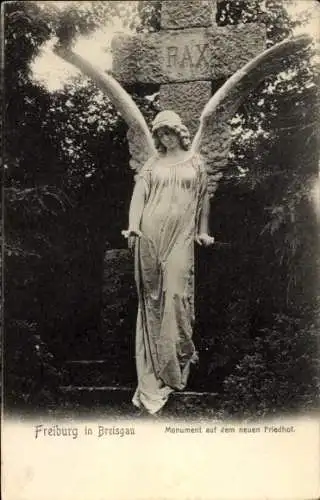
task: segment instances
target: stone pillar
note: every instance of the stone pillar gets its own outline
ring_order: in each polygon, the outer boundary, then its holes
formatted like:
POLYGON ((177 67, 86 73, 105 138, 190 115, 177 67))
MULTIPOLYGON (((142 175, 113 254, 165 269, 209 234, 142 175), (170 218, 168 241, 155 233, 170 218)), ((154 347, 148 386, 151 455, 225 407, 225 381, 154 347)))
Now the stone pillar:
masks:
POLYGON ((172 109, 178 113, 192 133, 196 132, 201 111, 211 96, 211 90, 210 71, 208 71, 209 55, 206 30, 203 28, 210 27, 213 23, 213 10, 208 1, 197 0, 192 2, 184 1, 162 1, 161 20, 161 35, 167 37, 167 45, 164 49, 164 66, 171 80, 183 80, 178 83, 162 83, 160 87, 160 108, 165 109, 172 109))

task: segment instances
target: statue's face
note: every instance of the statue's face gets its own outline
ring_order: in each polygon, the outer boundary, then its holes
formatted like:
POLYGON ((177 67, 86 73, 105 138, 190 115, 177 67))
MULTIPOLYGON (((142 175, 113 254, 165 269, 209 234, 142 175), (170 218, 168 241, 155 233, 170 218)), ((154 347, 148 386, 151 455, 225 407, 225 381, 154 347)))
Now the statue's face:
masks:
POLYGON ((162 127, 157 130, 157 132, 158 138, 166 149, 168 151, 176 149, 180 147, 180 143, 178 135, 173 130, 168 127, 162 127))

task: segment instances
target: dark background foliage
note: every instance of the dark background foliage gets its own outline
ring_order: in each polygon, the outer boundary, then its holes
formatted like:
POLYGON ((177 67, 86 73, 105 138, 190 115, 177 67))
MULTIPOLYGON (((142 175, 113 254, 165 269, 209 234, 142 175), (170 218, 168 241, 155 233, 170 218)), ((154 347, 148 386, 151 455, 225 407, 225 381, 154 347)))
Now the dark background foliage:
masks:
MULTIPOLYGON (((59 91, 50 92, 32 79, 30 65, 45 42, 54 34, 62 40, 73 40, 78 34, 89 33, 111 16, 127 16, 126 2, 92 2, 90 16, 72 7, 59 11, 49 4, 44 11, 36 2, 7 2, 4 14, 5 28, 5 127, 4 131, 5 199, 5 387, 8 406, 62 404, 66 400, 59 390, 65 379, 66 361, 73 359, 104 359, 107 363, 107 376, 109 383, 134 385, 133 342, 136 302, 131 263, 120 230, 125 228, 133 180, 128 164, 129 159, 125 125, 106 98, 89 82, 76 78, 59 91)), ((319 296, 319 226, 310 199, 310 187, 318 167, 318 68, 311 63, 311 52, 303 52, 294 60, 288 58, 288 67, 294 71, 289 79, 274 78, 259 87, 233 120, 234 140, 227 174, 221 182, 212 203, 211 230, 218 240, 228 242, 230 246, 197 251, 197 320, 195 339, 200 352, 200 366, 191 376, 190 387, 219 392, 220 408, 228 414, 241 413, 262 415, 283 409, 313 408, 316 404, 318 366, 319 296)), ((217 22, 221 25, 260 21, 266 24, 269 46, 290 35, 294 26, 281 2, 269 0, 263 12, 259 1, 218 1, 217 22)), ((139 32, 159 30, 160 2, 140 2, 131 27, 139 32)), ((156 111, 156 101, 145 98, 157 88, 129 88, 148 120, 156 111)))

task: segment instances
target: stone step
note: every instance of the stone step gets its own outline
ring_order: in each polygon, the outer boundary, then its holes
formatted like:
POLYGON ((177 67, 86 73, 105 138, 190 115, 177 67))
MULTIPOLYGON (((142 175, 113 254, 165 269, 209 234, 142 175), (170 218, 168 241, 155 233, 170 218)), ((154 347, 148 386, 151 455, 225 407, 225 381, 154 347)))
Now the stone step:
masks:
POLYGON ((94 360, 71 360, 66 362, 65 367, 65 373, 63 382, 65 386, 117 386, 121 385, 123 386, 130 385, 130 382, 135 379, 135 369, 134 362, 127 363, 125 366, 120 366, 115 360, 110 359, 108 360, 100 359, 94 360))
MULTIPOLYGON (((133 356, 129 358, 126 355, 119 363, 119 357, 105 359, 94 359, 70 360, 65 363, 62 384, 63 386, 86 387, 129 387, 134 386, 136 379, 136 369, 133 356)), ((196 365, 191 371, 189 378, 188 385, 189 390, 195 393, 205 394, 209 389, 210 393, 215 393, 220 387, 208 387, 207 380, 199 370, 196 365)))
POLYGON ((92 405, 97 406, 112 406, 120 404, 125 404, 130 402, 130 396, 133 392, 134 388, 129 386, 125 387, 121 386, 99 385, 100 386, 87 385, 83 386, 81 385, 68 385, 59 387, 65 396, 65 400, 72 404, 73 403, 79 404, 81 406, 92 405))
MULTIPOLYGON (((88 392, 88 393, 97 391, 98 392, 111 393, 118 394, 130 392, 134 390, 134 386, 125 386, 127 387, 119 386, 75 386, 71 385, 69 386, 60 386, 61 390, 65 392, 88 392)), ((192 398, 203 397, 218 396, 218 393, 211 392, 183 391, 175 393, 175 397, 182 398, 186 398, 194 397, 192 398)))
MULTIPOLYGON (((131 402, 135 387, 131 386, 111 386, 107 385, 95 386, 67 385, 69 386, 61 386, 61 391, 65 394, 65 398, 70 407, 79 408, 84 411, 87 409, 91 412, 92 410, 99 411, 104 415, 129 416, 136 414, 136 411, 131 402)), ((219 394, 211 392, 186 391, 171 393, 170 398, 165 410, 167 416, 180 417, 186 416, 191 417, 211 418, 216 416, 219 394)))

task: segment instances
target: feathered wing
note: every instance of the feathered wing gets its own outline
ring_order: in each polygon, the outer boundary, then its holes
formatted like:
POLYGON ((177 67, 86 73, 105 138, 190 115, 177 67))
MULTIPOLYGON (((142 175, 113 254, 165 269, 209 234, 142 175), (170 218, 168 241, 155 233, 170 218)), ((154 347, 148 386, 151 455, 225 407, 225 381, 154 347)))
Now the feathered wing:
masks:
POLYGON ((131 157, 130 166, 137 172, 148 159, 156 153, 151 133, 141 112, 131 97, 119 83, 109 74, 102 72, 82 57, 72 51, 69 47, 60 46, 55 47, 54 52, 65 61, 73 65, 77 68, 84 74, 93 80, 98 87, 107 95, 114 106, 126 122, 129 128, 128 133, 129 145, 131 157))
POLYGON ((308 34, 285 40, 264 51, 232 75, 218 91, 214 94, 205 107, 200 117, 200 126, 194 138, 192 146, 193 150, 199 152, 205 158, 208 175, 209 192, 211 196, 215 193, 218 183, 228 162, 228 155, 232 140, 228 123, 248 95, 266 78, 279 72, 284 69, 285 57, 294 53, 308 46, 312 41, 308 34))

